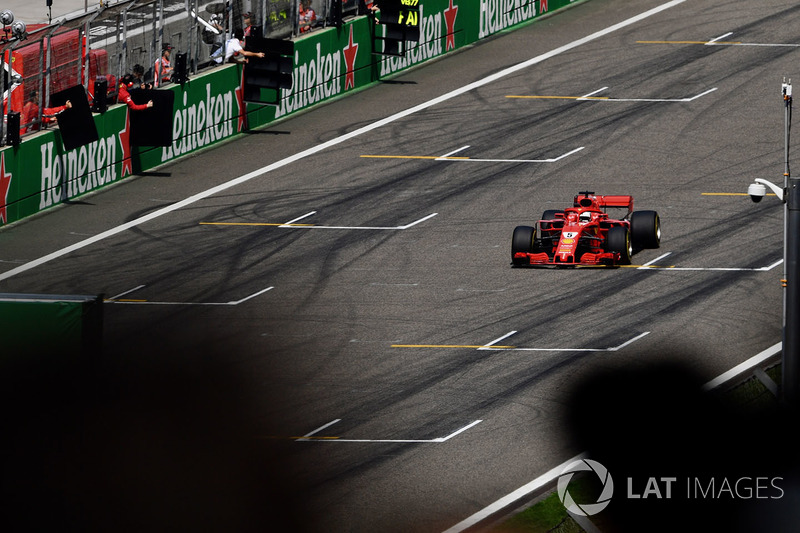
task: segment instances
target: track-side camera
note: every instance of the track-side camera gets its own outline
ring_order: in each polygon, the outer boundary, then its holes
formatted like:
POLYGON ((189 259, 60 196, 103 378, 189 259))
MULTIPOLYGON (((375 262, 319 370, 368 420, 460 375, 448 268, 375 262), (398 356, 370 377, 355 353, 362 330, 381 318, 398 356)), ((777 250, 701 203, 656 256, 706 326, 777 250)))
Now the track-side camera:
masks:
POLYGON ((760 202, 766 194, 766 189, 765 185, 758 183, 753 183, 748 186, 748 193, 752 201, 756 203, 760 202))
POLYGON ((767 193, 767 188, 778 197, 779 200, 784 201, 785 193, 784 189, 767 180, 760 178, 756 178, 748 187, 748 194, 753 202, 758 203, 767 193))

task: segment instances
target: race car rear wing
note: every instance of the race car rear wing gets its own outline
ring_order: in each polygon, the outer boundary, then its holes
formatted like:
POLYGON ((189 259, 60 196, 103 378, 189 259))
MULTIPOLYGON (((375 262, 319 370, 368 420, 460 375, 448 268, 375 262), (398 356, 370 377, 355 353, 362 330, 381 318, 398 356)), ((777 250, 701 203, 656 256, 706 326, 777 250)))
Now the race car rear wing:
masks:
POLYGON ((626 218, 633 210, 633 197, 629 195, 602 195, 596 196, 592 191, 582 191, 577 194, 574 199, 574 207, 587 207, 596 206, 600 208, 626 208, 628 212, 626 218))
POLYGON ((598 196, 598 203, 600 207, 613 208, 627 208, 629 213, 633 211, 633 197, 629 195, 605 195, 601 196, 598 196))

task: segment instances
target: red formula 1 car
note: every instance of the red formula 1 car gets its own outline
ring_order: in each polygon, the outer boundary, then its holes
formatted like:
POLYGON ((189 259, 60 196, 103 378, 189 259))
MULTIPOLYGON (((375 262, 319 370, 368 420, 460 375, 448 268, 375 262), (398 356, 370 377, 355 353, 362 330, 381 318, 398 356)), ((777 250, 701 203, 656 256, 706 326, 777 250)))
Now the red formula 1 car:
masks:
POLYGON ((659 247, 661 236, 660 220, 656 211, 633 211, 633 197, 625 195, 597 195, 593 192, 584 191, 575 196, 572 207, 561 210, 546 210, 536 226, 519 226, 514 229, 512 240, 512 266, 558 266, 599 265, 612 266, 630 264, 634 250, 659 247), (610 218, 606 211, 609 207, 627 209, 627 213, 620 219, 610 218))

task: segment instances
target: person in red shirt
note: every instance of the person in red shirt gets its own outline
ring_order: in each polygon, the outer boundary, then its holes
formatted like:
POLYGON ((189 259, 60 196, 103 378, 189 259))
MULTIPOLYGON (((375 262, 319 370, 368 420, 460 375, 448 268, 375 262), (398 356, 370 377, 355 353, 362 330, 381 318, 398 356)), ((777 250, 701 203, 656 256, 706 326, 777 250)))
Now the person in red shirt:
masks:
MULTIPOLYGON (((23 107, 21 118, 21 124, 20 133, 23 134, 29 131, 39 131, 39 124, 32 124, 38 117, 39 112, 38 97, 38 91, 32 91, 29 99, 23 107)), ((42 124, 48 124, 55 123, 59 114, 73 106, 68 99, 65 104, 61 106, 57 106, 46 108, 42 111, 42 124)))
POLYGON ((38 118, 39 109, 38 102, 38 91, 33 90, 31 93, 29 100, 23 106, 21 117, 21 128, 20 133, 25 134, 30 127, 30 131, 35 131, 39 129, 39 124, 32 124, 32 122, 38 118))
POLYGON ((153 107, 153 101, 149 100, 146 104, 136 104, 131 97, 129 90, 134 84, 134 77, 130 74, 125 74, 120 80, 118 96, 118 103, 125 103, 129 109, 136 111, 142 111, 153 107))
POLYGON ((56 122, 57 116, 66 110, 72 108, 71 101, 67 100, 64 105, 44 109, 42 114, 43 118, 43 122, 48 123, 56 122))
POLYGON ((252 23, 254 16, 252 12, 247 12, 243 15, 244 25, 244 31, 243 29, 244 40, 251 35, 253 27, 252 23))
POLYGON ((165 42, 162 46, 162 56, 154 63, 154 86, 158 87, 167 82, 171 81, 171 78, 173 70, 170 63, 171 50, 174 48, 169 44, 165 42))
POLYGON ((311 30, 316 22, 317 17, 315 12, 311 5, 313 0, 302 0, 299 9, 299 30, 301 34, 311 30))

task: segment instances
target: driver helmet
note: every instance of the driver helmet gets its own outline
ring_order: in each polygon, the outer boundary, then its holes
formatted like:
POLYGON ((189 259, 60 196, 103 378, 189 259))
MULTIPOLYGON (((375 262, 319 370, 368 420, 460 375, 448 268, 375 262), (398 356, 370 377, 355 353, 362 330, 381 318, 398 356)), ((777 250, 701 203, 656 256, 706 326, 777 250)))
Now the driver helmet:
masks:
POLYGON ((591 212, 587 211, 585 211, 579 215, 579 222, 582 224, 589 223, 591 220, 591 212))

